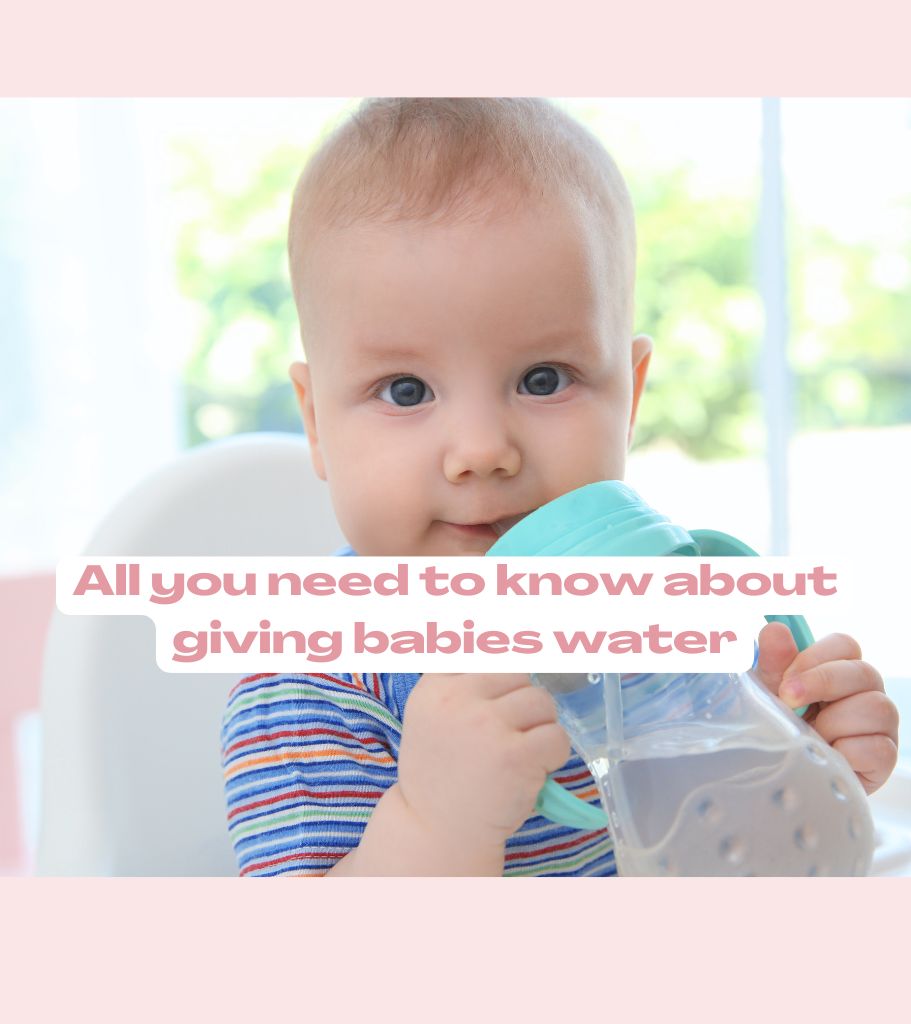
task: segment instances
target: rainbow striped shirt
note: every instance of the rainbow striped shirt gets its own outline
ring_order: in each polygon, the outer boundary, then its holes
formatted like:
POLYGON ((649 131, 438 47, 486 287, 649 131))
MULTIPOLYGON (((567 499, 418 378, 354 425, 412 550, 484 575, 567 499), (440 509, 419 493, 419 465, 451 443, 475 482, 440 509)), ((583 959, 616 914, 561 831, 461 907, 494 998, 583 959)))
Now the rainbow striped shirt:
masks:
MULTIPOLYGON (((358 844, 375 805, 397 778, 397 764, 405 703, 421 675, 397 673, 307 674, 246 676, 231 690, 222 725, 222 754, 229 830, 241 876, 323 875, 358 844)), ((583 831, 556 825, 540 816, 532 816, 506 841, 504 876, 605 876, 617 874, 609 830, 583 831)), ((599 806, 597 786, 584 761, 575 752, 554 777, 571 792, 599 806)), ((336 554, 354 554, 349 547, 336 554)))
MULTIPOLYGON (((323 874, 358 844, 374 806, 396 779, 404 703, 420 676, 414 674, 347 674, 256 675, 243 679, 230 694, 222 731, 223 756, 229 828, 241 875, 323 874)), ((528 819, 506 843, 504 875, 615 875, 613 847, 606 829, 590 833, 555 825, 539 816, 528 819)), ((597 801, 597 788, 584 762, 575 753, 554 777, 569 790, 590 801, 597 801)))

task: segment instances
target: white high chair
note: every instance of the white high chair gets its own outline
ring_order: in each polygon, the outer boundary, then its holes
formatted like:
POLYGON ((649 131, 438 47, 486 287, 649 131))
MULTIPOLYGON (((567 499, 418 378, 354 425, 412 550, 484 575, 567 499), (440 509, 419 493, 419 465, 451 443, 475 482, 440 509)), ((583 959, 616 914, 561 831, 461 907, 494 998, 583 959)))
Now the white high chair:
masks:
MULTIPOLYGON (((55 611, 46 643, 42 685, 43 776, 36 872, 42 875, 236 876, 237 868, 227 829, 220 755, 220 726, 228 691, 242 675, 170 674, 157 669, 154 652, 154 624, 140 616, 65 616, 55 611)), ((312 471, 306 439, 298 435, 261 433, 240 436, 191 449, 139 485, 110 512, 86 547, 87 555, 326 555, 345 543, 332 512, 327 486, 312 471)))

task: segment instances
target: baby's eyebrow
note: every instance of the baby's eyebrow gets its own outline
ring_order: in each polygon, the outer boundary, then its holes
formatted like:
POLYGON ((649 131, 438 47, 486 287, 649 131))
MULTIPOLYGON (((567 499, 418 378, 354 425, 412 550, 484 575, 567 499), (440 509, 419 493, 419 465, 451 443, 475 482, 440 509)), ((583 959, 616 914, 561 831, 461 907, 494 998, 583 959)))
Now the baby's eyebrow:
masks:
MULTIPOLYGON (((517 335, 511 346, 517 356, 525 355, 528 359, 545 358, 571 352, 594 356, 600 347, 595 332, 576 327, 564 330, 553 330, 533 338, 517 335)), ((385 342, 374 339, 364 339, 358 360, 362 364, 396 361, 406 362, 410 360, 427 357, 427 350, 398 342, 385 342)))
POLYGON ((360 363, 386 362, 392 360, 407 361, 420 356, 426 356, 426 352, 416 348, 400 344, 387 344, 372 342, 365 342, 358 354, 358 359, 360 363))
POLYGON ((556 353, 563 351, 584 349, 593 352, 598 348, 597 338, 592 331, 575 328, 561 331, 551 331, 529 342, 526 347, 530 349, 541 349, 556 353))

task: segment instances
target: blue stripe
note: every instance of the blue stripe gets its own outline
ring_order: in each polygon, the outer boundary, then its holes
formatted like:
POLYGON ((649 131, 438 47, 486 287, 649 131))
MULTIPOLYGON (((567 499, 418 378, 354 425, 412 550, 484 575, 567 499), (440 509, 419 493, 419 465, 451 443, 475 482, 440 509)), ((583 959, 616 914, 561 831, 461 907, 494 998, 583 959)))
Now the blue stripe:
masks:
MULTIPOLYGON (((383 708, 401 722, 399 709, 421 677, 413 674, 388 674, 378 676, 383 702, 377 701, 371 689, 346 687, 306 675, 274 676, 237 686, 226 710, 221 731, 224 767, 239 766, 238 772, 225 786, 228 811, 268 797, 277 797, 272 805, 251 809, 233 820, 229 829, 240 869, 290 855, 285 864, 251 870, 250 874, 273 876, 288 872, 323 874, 337 862, 337 857, 302 858, 305 853, 344 853, 358 845, 367 822, 361 820, 304 818, 270 829, 269 819, 331 806, 344 814, 372 809, 379 796, 331 797, 334 789, 384 791, 397 780, 397 766, 355 763, 350 755, 363 751, 373 754, 389 750, 397 758, 402 730, 380 717, 383 708), (321 690, 324 700, 310 693, 297 698, 270 699, 270 693, 297 681, 321 690), (319 728, 350 732, 349 737, 274 737, 276 732, 319 728), (243 759, 281 753, 279 763, 243 768, 243 759), (333 703, 333 697, 364 697, 359 708, 343 708, 333 703), (299 786, 325 795, 327 800, 283 794, 299 786), (254 736, 258 740, 228 756, 227 747, 254 736), (299 755, 324 750, 326 756, 304 759, 299 755), (236 833, 253 825, 252 834, 240 838, 236 833), (251 696, 255 702, 241 709, 237 704, 251 696)), ((609 844, 608 833, 592 832, 591 838, 570 850, 536 856, 534 851, 581 837, 579 831, 555 825, 536 814, 506 841, 507 854, 520 851, 531 855, 503 867, 505 875, 513 871, 555 876, 616 874, 614 859, 611 849, 584 868, 566 871, 560 865, 592 854, 600 844, 609 844)), ((575 751, 556 777, 585 772, 585 764, 575 751)), ((571 792, 589 788, 593 781, 589 775, 565 786, 571 792)))

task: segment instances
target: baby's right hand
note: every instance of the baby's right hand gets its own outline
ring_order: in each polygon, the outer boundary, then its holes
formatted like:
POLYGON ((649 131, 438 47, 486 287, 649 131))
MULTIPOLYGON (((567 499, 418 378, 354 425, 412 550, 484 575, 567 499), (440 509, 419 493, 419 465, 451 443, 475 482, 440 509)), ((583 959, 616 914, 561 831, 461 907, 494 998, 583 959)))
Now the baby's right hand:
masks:
POLYGON ((433 674, 423 676, 410 695, 406 706, 398 766, 398 788, 412 812, 441 842, 503 844, 531 814, 547 774, 563 766, 572 750, 565 730, 558 724, 555 704, 547 692, 532 685, 527 674, 433 674))

